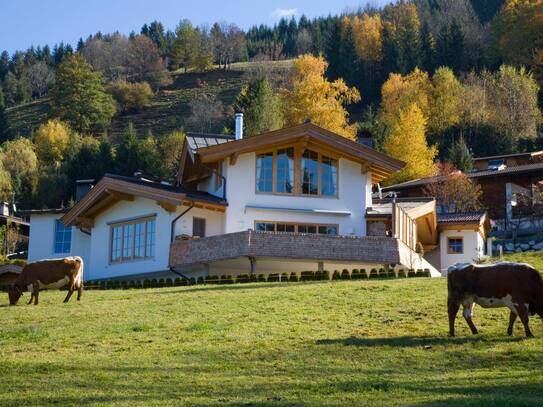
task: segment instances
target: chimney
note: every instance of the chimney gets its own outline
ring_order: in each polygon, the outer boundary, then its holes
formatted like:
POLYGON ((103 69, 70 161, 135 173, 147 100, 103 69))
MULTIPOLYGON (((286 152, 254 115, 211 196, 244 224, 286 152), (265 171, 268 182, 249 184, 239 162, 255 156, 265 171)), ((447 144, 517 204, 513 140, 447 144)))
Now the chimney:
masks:
POLYGON ((243 138, 243 113, 236 113, 235 116, 235 140, 239 140, 243 138))

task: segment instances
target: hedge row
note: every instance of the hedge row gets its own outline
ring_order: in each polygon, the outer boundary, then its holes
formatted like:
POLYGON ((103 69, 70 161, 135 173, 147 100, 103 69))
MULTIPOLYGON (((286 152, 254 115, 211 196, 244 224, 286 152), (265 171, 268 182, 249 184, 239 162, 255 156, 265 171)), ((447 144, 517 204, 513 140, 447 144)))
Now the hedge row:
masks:
POLYGON ((258 282, 287 282, 310 281, 347 280, 376 279, 386 279, 416 277, 430 277, 430 269, 406 270, 402 269, 397 272, 391 269, 387 270, 382 268, 380 269, 372 269, 368 272, 364 269, 355 269, 350 272, 346 269, 341 271, 335 270, 331 273, 326 270, 322 272, 304 271, 299 275, 295 272, 289 273, 280 273, 266 275, 262 274, 244 274, 236 276, 229 275, 201 277, 188 279, 180 278, 170 278, 135 280, 124 281, 118 280, 104 280, 95 282, 91 281, 86 282, 86 289, 127 289, 184 286, 200 284, 228 284, 258 282))

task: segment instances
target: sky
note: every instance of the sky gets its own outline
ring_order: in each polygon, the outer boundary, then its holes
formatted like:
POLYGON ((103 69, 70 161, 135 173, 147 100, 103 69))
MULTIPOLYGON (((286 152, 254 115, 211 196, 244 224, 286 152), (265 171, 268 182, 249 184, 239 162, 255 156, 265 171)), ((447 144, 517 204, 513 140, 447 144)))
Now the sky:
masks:
POLYGON ((25 50, 31 45, 35 46, 48 44, 51 46, 62 41, 75 45, 80 37, 84 38, 99 31, 105 33, 117 31, 127 34, 133 31, 139 32, 143 24, 155 20, 161 21, 167 29, 173 29, 181 19, 187 18, 196 25, 211 24, 216 21, 224 21, 234 23, 244 29, 256 24, 273 24, 283 17, 298 17, 304 14, 309 17, 315 17, 335 14, 365 6, 368 2, 372 6, 382 6, 391 0, 290 0, 286 1, 232 0, 62 0, 4 0, 1 5, 0 18, 0 50, 6 50, 11 53, 16 50, 25 50))

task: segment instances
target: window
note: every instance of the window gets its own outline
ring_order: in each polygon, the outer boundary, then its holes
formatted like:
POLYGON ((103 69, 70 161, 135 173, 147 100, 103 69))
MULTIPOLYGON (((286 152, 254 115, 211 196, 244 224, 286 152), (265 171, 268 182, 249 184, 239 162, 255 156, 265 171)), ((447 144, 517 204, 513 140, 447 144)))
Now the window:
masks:
POLYGON ((306 150, 302 155, 301 166, 301 175, 302 179, 301 183, 302 187, 302 194, 311 195, 319 195, 318 159, 318 153, 314 152, 310 150, 306 150))
POLYGON ((322 156, 321 159, 322 188, 321 194, 328 196, 337 196, 337 160, 330 158, 331 157, 322 156))
POLYGON ((201 237, 205 237, 206 233, 206 219, 202 218, 193 217, 193 236, 201 237))
POLYGON ((461 237, 452 237, 448 238, 448 244, 447 246, 448 250, 448 254, 462 254, 463 252, 463 238, 461 237))
POLYGON ((71 226, 65 227, 63 223, 56 219, 55 224, 54 249, 54 254, 61 254, 70 253, 71 249, 71 244, 72 228, 71 226))
POLYGON ((156 222, 155 218, 150 218, 146 219, 138 219, 111 225, 110 230, 110 262, 115 263, 154 257, 155 253, 155 239, 156 233, 155 228, 156 222))
POLYGON ((497 159, 489 160, 488 163, 488 169, 491 170, 497 170, 501 169, 502 166, 505 166, 505 159, 501 158, 503 159, 497 159))
POLYGON ((294 188, 294 148, 285 148, 277 151, 276 162, 276 192, 281 193, 292 193, 294 188))
POLYGON ((338 235, 338 225, 328 225, 306 224, 285 223, 263 222, 265 221, 259 222, 255 222, 255 230, 259 231, 272 232, 304 233, 313 234, 317 234, 338 235))
POLYGON ((309 196, 317 196, 334 197, 338 195, 338 159, 307 149, 297 152, 296 147, 288 147, 257 155, 256 170, 256 193, 295 194, 309 196))
POLYGON ((271 153, 262 154, 257 157, 257 192, 273 192, 273 152, 269 152, 271 153))

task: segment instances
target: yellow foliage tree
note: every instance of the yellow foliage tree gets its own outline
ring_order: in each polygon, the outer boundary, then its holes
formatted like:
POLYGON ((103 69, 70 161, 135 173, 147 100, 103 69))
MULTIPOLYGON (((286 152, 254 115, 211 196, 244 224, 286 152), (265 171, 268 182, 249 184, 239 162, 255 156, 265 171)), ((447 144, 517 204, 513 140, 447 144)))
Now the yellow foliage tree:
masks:
POLYGON ((46 164, 58 163, 62 161, 70 143, 70 129, 66 124, 58 120, 50 120, 46 123, 41 125, 35 133, 35 139, 36 151, 39 161, 46 164))
POLYGON ((342 79, 331 82, 326 79, 325 74, 328 64, 323 57, 317 57, 309 55, 304 55, 295 60, 290 76, 290 88, 281 90, 281 96, 283 101, 285 122, 288 126, 302 123, 309 118, 312 123, 354 140, 356 133, 356 126, 348 124, 348 113, 344 106, 360 101, 360 95, 356 88, 349 88, 342 79))
POLYGON ((382 23, 380 15, 378 14, 371 16, 365 13, 360 16, 354 16, 351 21, 351 25, 353 34, 356 52, 359 58, 368 61, 376 62, 381 61, 383 57, 382 30, 382 23))
POLYGON ((442 67, 437 69, 432 78, 432 102, 430 105, 430 113, 428 125, 432 131, 442 131, 459 123, 462 115, 462 86, 450 68, 446 67, 442 67))
POLYGON ((421 111, 425 118, 429 118, 432 90, 432 86, 427 73, 416 68, 413 72, 405 76, 398 74, 392 73, 387 80, 382 86, 382 96, 380 116, 389 129, 393 127, 398 120, 401 112, 407 110, 411 105, 415 104, 421 111))
POLYGON ((419 107, 414 103, 409 106, 407 110, 400 111, 398 120, 391 129, 384 146, 386 153, 397 159, 406 162, 406 166, 387 180, 387 184, 393 184, 410 180, 434 175, 436 171, 434 160, 437 154, 437 150, 435 146, 428 146, 426 139, 426 128, 427 120, 419 107))

